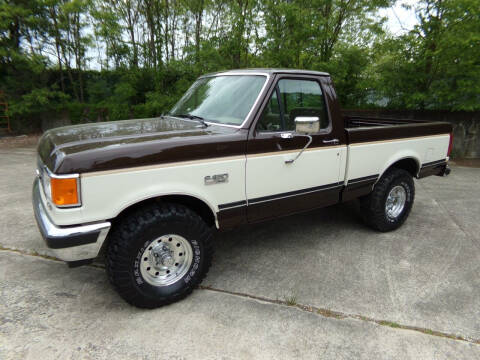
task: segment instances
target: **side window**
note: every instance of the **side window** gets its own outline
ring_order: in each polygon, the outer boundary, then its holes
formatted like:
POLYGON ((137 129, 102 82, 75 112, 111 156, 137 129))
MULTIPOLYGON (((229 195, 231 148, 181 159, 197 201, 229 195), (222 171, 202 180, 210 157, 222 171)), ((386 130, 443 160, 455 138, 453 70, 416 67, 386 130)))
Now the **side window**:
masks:
POLYGON ((274 91, 270 99, 262 113, 257 125, 257 129, 260 131, 279 131, 283 130, 280 108, 277 96, 277 92, 274 91))
POLYGON ((310 117, 315 116, 320 119, 320 128, 325 129, 329 126, 329 121, 323 94, 319 83, 313 80, 287 79, 281 79, 277 84, 275 90, 272 95, 261 116, 257 125, 257 130, 262 131, 290 131, 295 130, 295 118, 301 116, 306 116, 310 117), (279 98, 277 96, 278 92, 279 98))
POLYGON ((280 94, 280 100, 284 114, 285 130, 294 130, 295 126, 294 119, 299 116, 317 116, 320 120, 320 128, 323 129, 327 128, 329 124, 325 103, 321 88, 318 82, 311 80, 282 79, 278 82, 278 86, 280 94))

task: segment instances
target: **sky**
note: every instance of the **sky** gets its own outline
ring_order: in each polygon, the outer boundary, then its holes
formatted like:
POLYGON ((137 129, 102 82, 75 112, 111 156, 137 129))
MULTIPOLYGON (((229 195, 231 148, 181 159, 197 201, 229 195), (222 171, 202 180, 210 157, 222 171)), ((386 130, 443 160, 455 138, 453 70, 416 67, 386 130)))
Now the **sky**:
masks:
POLYGON ((415 0, 398 0, 394 6, 390 8, 386 9, 380 11, 380 15, 387 17, 386 27, 395 35, 400 35, 412 29, 418 22, 413 8, 417 1, 415 0), (411 7, 411 9, 407 9, 402 5, 406 5, 411 7))

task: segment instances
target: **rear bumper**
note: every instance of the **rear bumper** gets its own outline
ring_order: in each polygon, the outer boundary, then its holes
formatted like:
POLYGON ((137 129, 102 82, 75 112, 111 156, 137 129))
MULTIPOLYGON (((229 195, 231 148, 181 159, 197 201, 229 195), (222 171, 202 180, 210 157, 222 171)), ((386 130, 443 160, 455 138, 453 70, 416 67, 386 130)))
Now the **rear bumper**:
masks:
POLYGON ((38 177, 33 184, 32 200, 34 212, 38 227, 43 238, 46 244, 59 259, 69 262, 91 259, 95 258, 98 254, 107 235, 111 226, 110 222, 103 222, 77 226, 56 226, 49 218, 44 207, 40 191, 41 191, 38 177))
POLYGON ((448 167, 447 159, 443 160, 441 160, 423 164, 419 172, 418 178, 424 178, 424 177, 433 175, 440 176, 446 176, 450 174, 451 170, 449 166, 448 167))
POLYGON ((451 170, 449 166, 447 165, 449 164, 445 164, 437 175, 440 176, 448 176, 450 174, 451 170))

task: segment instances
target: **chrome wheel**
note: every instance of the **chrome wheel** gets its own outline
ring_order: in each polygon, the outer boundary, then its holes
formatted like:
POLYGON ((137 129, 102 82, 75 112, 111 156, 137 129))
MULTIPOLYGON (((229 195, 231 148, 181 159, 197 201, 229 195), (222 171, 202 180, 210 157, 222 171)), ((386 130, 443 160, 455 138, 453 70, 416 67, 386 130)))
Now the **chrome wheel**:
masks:
POLYGON ((392 219, 396 219, 402 212, 404 208, 406 203, 407 195, 405 188, 403 186, 397 185, 391 189, 387 197, 385 206, 385 210, 388 217, 392 219))
POLYGON ((162 236, 154 240, 147 246, 141 257, 140 271, 143 278, 146 282, 154 286, 168 286, 180 280, 187 272, 192 264, 193 256, 192 248, 189 242, 184 238, 178 235, 171 234, 162 236))

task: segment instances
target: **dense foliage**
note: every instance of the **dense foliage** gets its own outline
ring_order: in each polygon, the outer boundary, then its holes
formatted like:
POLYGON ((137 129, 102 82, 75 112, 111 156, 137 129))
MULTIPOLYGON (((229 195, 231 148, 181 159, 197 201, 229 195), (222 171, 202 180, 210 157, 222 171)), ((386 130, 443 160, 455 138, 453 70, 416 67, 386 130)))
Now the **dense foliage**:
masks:
POLYGON ((421 0, 415 10, 419 20, 414 29, 398 37, 387 32, 378 13, 379 9, 391 6, 394 0, 77 0, 0 0, 0 87, 10 103, 10 115, 14 120, 14 128, 37 123, 42 117, 65 113, 75 122, 155 116, 169 109, 199 74, 226 69, 252 67, 275 67, 300 68, 329 71, 333 76, 344 107, 387 107, 417 109, 480 110, 480 2, 476 0, 421 0))

